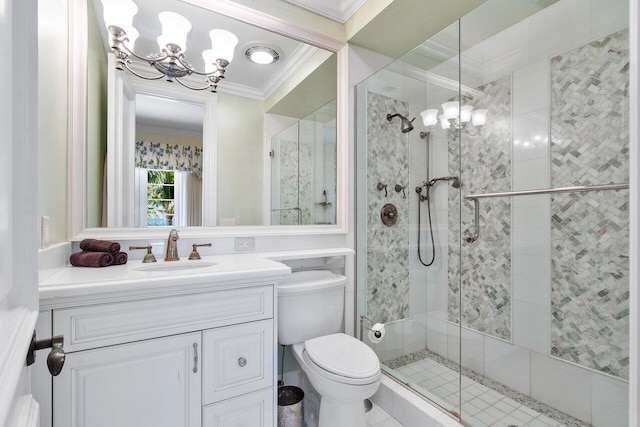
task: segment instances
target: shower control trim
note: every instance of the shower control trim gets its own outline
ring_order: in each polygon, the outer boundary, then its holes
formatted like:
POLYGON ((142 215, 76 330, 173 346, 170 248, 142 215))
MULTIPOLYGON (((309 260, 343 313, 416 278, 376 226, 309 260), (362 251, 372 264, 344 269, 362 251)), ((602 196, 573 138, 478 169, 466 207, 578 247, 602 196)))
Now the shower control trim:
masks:
POLYGON ((382 221, 385 226, 390 227, 396 224, 398 219, 398 212, 396 206, 390 203, 383 205, 380 215, 382 221))

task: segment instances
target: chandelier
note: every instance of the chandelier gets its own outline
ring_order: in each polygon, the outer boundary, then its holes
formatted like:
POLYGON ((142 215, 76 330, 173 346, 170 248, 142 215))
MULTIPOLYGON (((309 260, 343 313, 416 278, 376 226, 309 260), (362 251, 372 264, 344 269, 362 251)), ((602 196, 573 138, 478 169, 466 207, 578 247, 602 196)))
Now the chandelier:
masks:
POLYGON ((475 127, 479 127, 486 124, 488 109, 482 109, 474 110, 472 105, 463 105, 462 107, 458 101, 451 101, 442 104, 443 113, 439 114, 439 109, 428 109, 421 112, 420 114, 423 120, 423 124, 427 127, 436 126, 439 120, 442 129, 447 130, 452 126, 456 129, 463 129, 471 134, 466 128, 469 122, 475 127))
POLYGON ((111 47, 116 60, 116 69, 121 70, 126 69, 137 77, 148 80, 157 80, 165 77, 168 81, 176 81, 184 87, 194 90, 204 90, 211 89, 215 94, 219 81, 225 78, 225 70, 233 58, 238 39, 233 33, 222 29, 214 29, 209 32, 212 48, 201 52, 205 65, 205 71, 199 71, 185 58, 187 36, 192 27, 190 21, 177 13, 165 11, 160 13, 158 17, 162 27, 162 34, 157 37, 159 52, 144 56, 134 52, 134 44, 139 34, 132 24, 133 18, 138 11, 136 4, 131 0, 102 0, 104 11, 104 20, 111 35, 111 47), (146 75, 131 68, 132 57, 147 63, 155 70, 154 74, 146 75), (181 79, 188 76, 202 76, 205 85, 197 87, 185 82, 181 79))

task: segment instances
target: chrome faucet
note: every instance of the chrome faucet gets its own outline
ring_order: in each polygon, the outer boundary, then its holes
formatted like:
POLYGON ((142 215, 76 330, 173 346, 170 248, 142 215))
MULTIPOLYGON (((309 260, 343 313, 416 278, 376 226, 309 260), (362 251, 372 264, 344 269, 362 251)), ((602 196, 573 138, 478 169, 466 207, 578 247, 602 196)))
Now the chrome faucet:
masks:
POLYGON ((172 229, 169 234, 167 242, 166 249, 165 261, 176 261, 180 259, 178 253, 177 245, 177 241, 179 238, 178 232, 176 229, 172 229))

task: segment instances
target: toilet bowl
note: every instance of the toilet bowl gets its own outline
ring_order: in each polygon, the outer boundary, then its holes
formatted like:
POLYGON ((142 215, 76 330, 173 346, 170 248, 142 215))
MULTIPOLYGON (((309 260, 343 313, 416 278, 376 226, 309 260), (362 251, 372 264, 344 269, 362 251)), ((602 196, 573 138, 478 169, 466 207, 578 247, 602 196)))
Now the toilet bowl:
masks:
POLYGON ((320 394, 321 398, 319 417, 319 427, 339 426, 366 427, 363 400, 372 396, 377 390, 380 384, 380 366, 378 358, 372 350, 364 344, 354 338, 344 334, 339 333, 322 337, 293 345, 293 354, 315 390, 320 394), (330 351, 333 349, 342 349, 343 351, 330 351), (363 348, 358 348, 359 343, 363 348))
POLYGON ((292 353, 307 377, 310 383, 320 396, 319 427, 366 427, 363 400, 372 396, 378 389, 381 375, 379 359, 373 350, 360 341, 341 332, 344 313, 344 288, 347 278, 327 271, 304 271, 294 273, 278 285, 279 313, 279 343, 285 345, 292 345, 292 353))

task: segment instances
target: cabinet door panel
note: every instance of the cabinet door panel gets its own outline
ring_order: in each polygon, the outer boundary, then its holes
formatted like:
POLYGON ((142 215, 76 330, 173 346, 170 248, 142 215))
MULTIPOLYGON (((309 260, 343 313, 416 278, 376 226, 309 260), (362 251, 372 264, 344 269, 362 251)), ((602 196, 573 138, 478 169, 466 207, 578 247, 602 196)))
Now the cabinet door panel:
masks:
POLYGON ((273 382, 273 320, 267 320, 205 331, 203 337, 204 344, 203 355, 203 399, 204 405, 271 386, 273 382))
POLYGON ((201 387, 200 358, 195 355, 201 353, 201 332, 188 334, 68 354, 64 369, 59 377, 54 378, 54 427, 199 427, 201 422, 201 387))
POLYGON ((203 427, 273 427, 273 422, 274 411, 273 402, 273 390, 270 388, 208 406, 203 409, 203 427))

